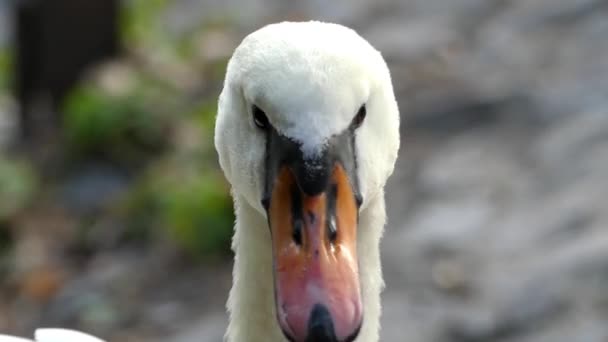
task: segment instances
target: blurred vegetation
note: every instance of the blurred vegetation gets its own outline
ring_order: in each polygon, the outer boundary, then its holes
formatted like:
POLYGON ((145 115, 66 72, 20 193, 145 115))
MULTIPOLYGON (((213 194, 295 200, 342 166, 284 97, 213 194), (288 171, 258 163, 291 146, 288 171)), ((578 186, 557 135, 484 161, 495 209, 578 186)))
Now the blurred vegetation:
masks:
POLYGON ((162 109, 168 110, 161 89, 145 82, 145 75, 136 75, 126 66, 110 65, 98 70, 99 78, 114 78, 104 82, 113 84, 100 84, 104 81, 87 80, 73 91, 65 103, 63 132, 65 137, 68 151, 74 155, 81 156, 100 155, 115 161, 130 163, 151 157, 151 153, 157 153, 167 146, 168 131, 172 119, 177 121, 178 117, 172 118, 164 113, 162 109))
MULTIPOLYGON (((24 161, 19 161, 3 156, 0 149, 0 224, 16 213, 19 209, 23 208, 35 190, 34 174, 28 164, 24 161)), ((0 106, 6 106, 6 99, 12 79, 11 70, 13 64, 13 60, 11 50, 6 47, 0 46, 0 106)))
POLYGON ((8 90, 11 79, 11 75, 10 71, 13 65, 13 61, 11 52, 8 48, 0 47, 0 94, 8 90))
POLYGON ((22 161, 10 160, 0 156, 0 222, 10 217, 26 206, 26 205, 31 198, 36 188, 37 183, 35 174, 28 163, 22 161))
MULTIPOLYGON (((170 237, 177 249, 196 259, 228 255, 234 219, 229 188, 218 165, 212 141, 217 98, 226 64, 226 57, 205 60, 198 54, 200 38, 210 28, 203 25, 178 32, 166 29, 163 18, 169 2, 164 0, 133 0, 124 2, 120 28, 125 52, 119 59, 92 68, 67 98, 63 106, 62 132, 63 136, 64 167, 77 169, 79 165, 99 159, 129 174, 129 184, 121 199, 109 206, 111 213, 100 212, 94 215, 119 215, 125 226, 123 241, 145 241, 170 237)), ((38 181, 33 169, 25 162, 3 160, 0 151, 0 224, 27 206, 36 194, 60 187, 64 179, 38 181)), ((8 52, 0 50, 0 91, 8 86, 11 59, 8 52)), ((81 217, 83 234, 94 224, 95 218, 81 217)))
POLYGON ((26 208, 28 204, 32 201, 39 184, 36 174, 28 162, 21 160, 11 159, 3 157, 0 149, 0 277, 6 278, 7 271, 11 269, 10 258, 6 257, 13 247, 13 242, 12 233, 8 228, 7 222, 15 215, 26 208))

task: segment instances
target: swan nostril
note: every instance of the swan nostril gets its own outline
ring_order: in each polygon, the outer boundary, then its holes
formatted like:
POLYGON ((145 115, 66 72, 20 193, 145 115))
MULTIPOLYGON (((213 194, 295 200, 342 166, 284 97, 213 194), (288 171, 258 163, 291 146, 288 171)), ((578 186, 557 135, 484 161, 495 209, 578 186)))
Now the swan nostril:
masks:
POLYGON ((328 229, 329 239, 332 244, 336 242, 337 236, 337 234, 336 221, 334 216, 332 216, 328 224, 328 229))
POLYGON ((329 190, 327 206, 327 217, 326 222, 327 228, 327 232, 330 243, 334 244, 336 242, 338 231, 337 233, 336 212, 336 207, 337 195, 338 191, 336 183, 333 183, 329 190))
POLYGON ((310 222, 311 225, 314 225, 316 220, 316 216, 314 212, 310 211, 308 211, 308 218, 310 222))
POLYGON ((293 228, 292 237, 294 241, 298 246, 302 246, 302 228, 303 224, 301 220, 297 219, 293 221, 293 228))
POLYGON ((297 185, 293 185, 291 192, 291 201, 292 209, 291 207, 292 217, 292 239, 298 246, 302 246, 303 240, 302 242, 303 226, 304 226, 302 208, 302 199, 297 185))

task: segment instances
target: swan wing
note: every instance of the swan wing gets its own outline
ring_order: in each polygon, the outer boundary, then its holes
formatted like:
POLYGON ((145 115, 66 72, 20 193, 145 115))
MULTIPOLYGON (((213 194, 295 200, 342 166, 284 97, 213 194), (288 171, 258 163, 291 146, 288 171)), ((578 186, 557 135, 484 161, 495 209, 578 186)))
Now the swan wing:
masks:
POLYGON ((103 340, 81 332, 67 329, 49 328, 37 329, 35 332, 35 340, 13 336, 0 334, 0 342, 104 342, 103 340))
MULTIPOLYGON (((43 329, 37 329, 35 333, 35 341, 38 342, 104 342, 104 341, 96 337, 80 332, 72 330, 55 328, 45 328, 43 329)), ((0 342, 5 342, 1 340, 0 340, 0 342)))
POLYGON ((32 340, 23 338, 12 336, 0 334, 0 342, 35 342, 32 340))

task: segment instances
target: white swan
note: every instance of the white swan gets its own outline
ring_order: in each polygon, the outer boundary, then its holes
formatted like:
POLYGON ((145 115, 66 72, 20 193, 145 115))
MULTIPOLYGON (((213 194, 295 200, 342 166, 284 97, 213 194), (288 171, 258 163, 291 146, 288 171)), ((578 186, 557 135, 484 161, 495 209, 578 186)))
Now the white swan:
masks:
POLYGON ((287 22, 267 26, 249 35, 237 48, 229 63, 220 99, 215 132, 215 143, 221 166, 232 187, 237 219, 232 247, 235 253, 233 284, 227 305, 231 317, 225 338, 230 342, 317 341, 377 341, 379 333, 380 293, 383 287, 379 247, 385 221, 384 184, 393 170, 399 146, 399 115, 388 69, 380 53, 352 30, 339 25, 318 22, 296 23, 287 22))
POLYGON ((35 340, 26 339, 24 338, 0 334, 0 342, 105 342, 90 335, 80 332, 67 329, 51 328, 46 328, 44 329, 37 329, 35 333, 35 340))

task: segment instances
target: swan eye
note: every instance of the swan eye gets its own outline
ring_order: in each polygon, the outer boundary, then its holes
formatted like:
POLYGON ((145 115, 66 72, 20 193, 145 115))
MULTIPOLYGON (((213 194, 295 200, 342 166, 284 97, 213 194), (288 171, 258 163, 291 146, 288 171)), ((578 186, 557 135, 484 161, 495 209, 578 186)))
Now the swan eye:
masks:
POLYGON ((366 108, 365 104, 361 106, 361 107, 354 118, 351 124, 351 126, 354 130, 355 129, 359 128, 362 124, 366 116, 366 108))
POLYGON ((266 115, 260 108, 255 105, 254 104, 252 108, 253 118, 254 122, 257 127, 264 130, 268 129, 270 125, 268 119, 266 115))

